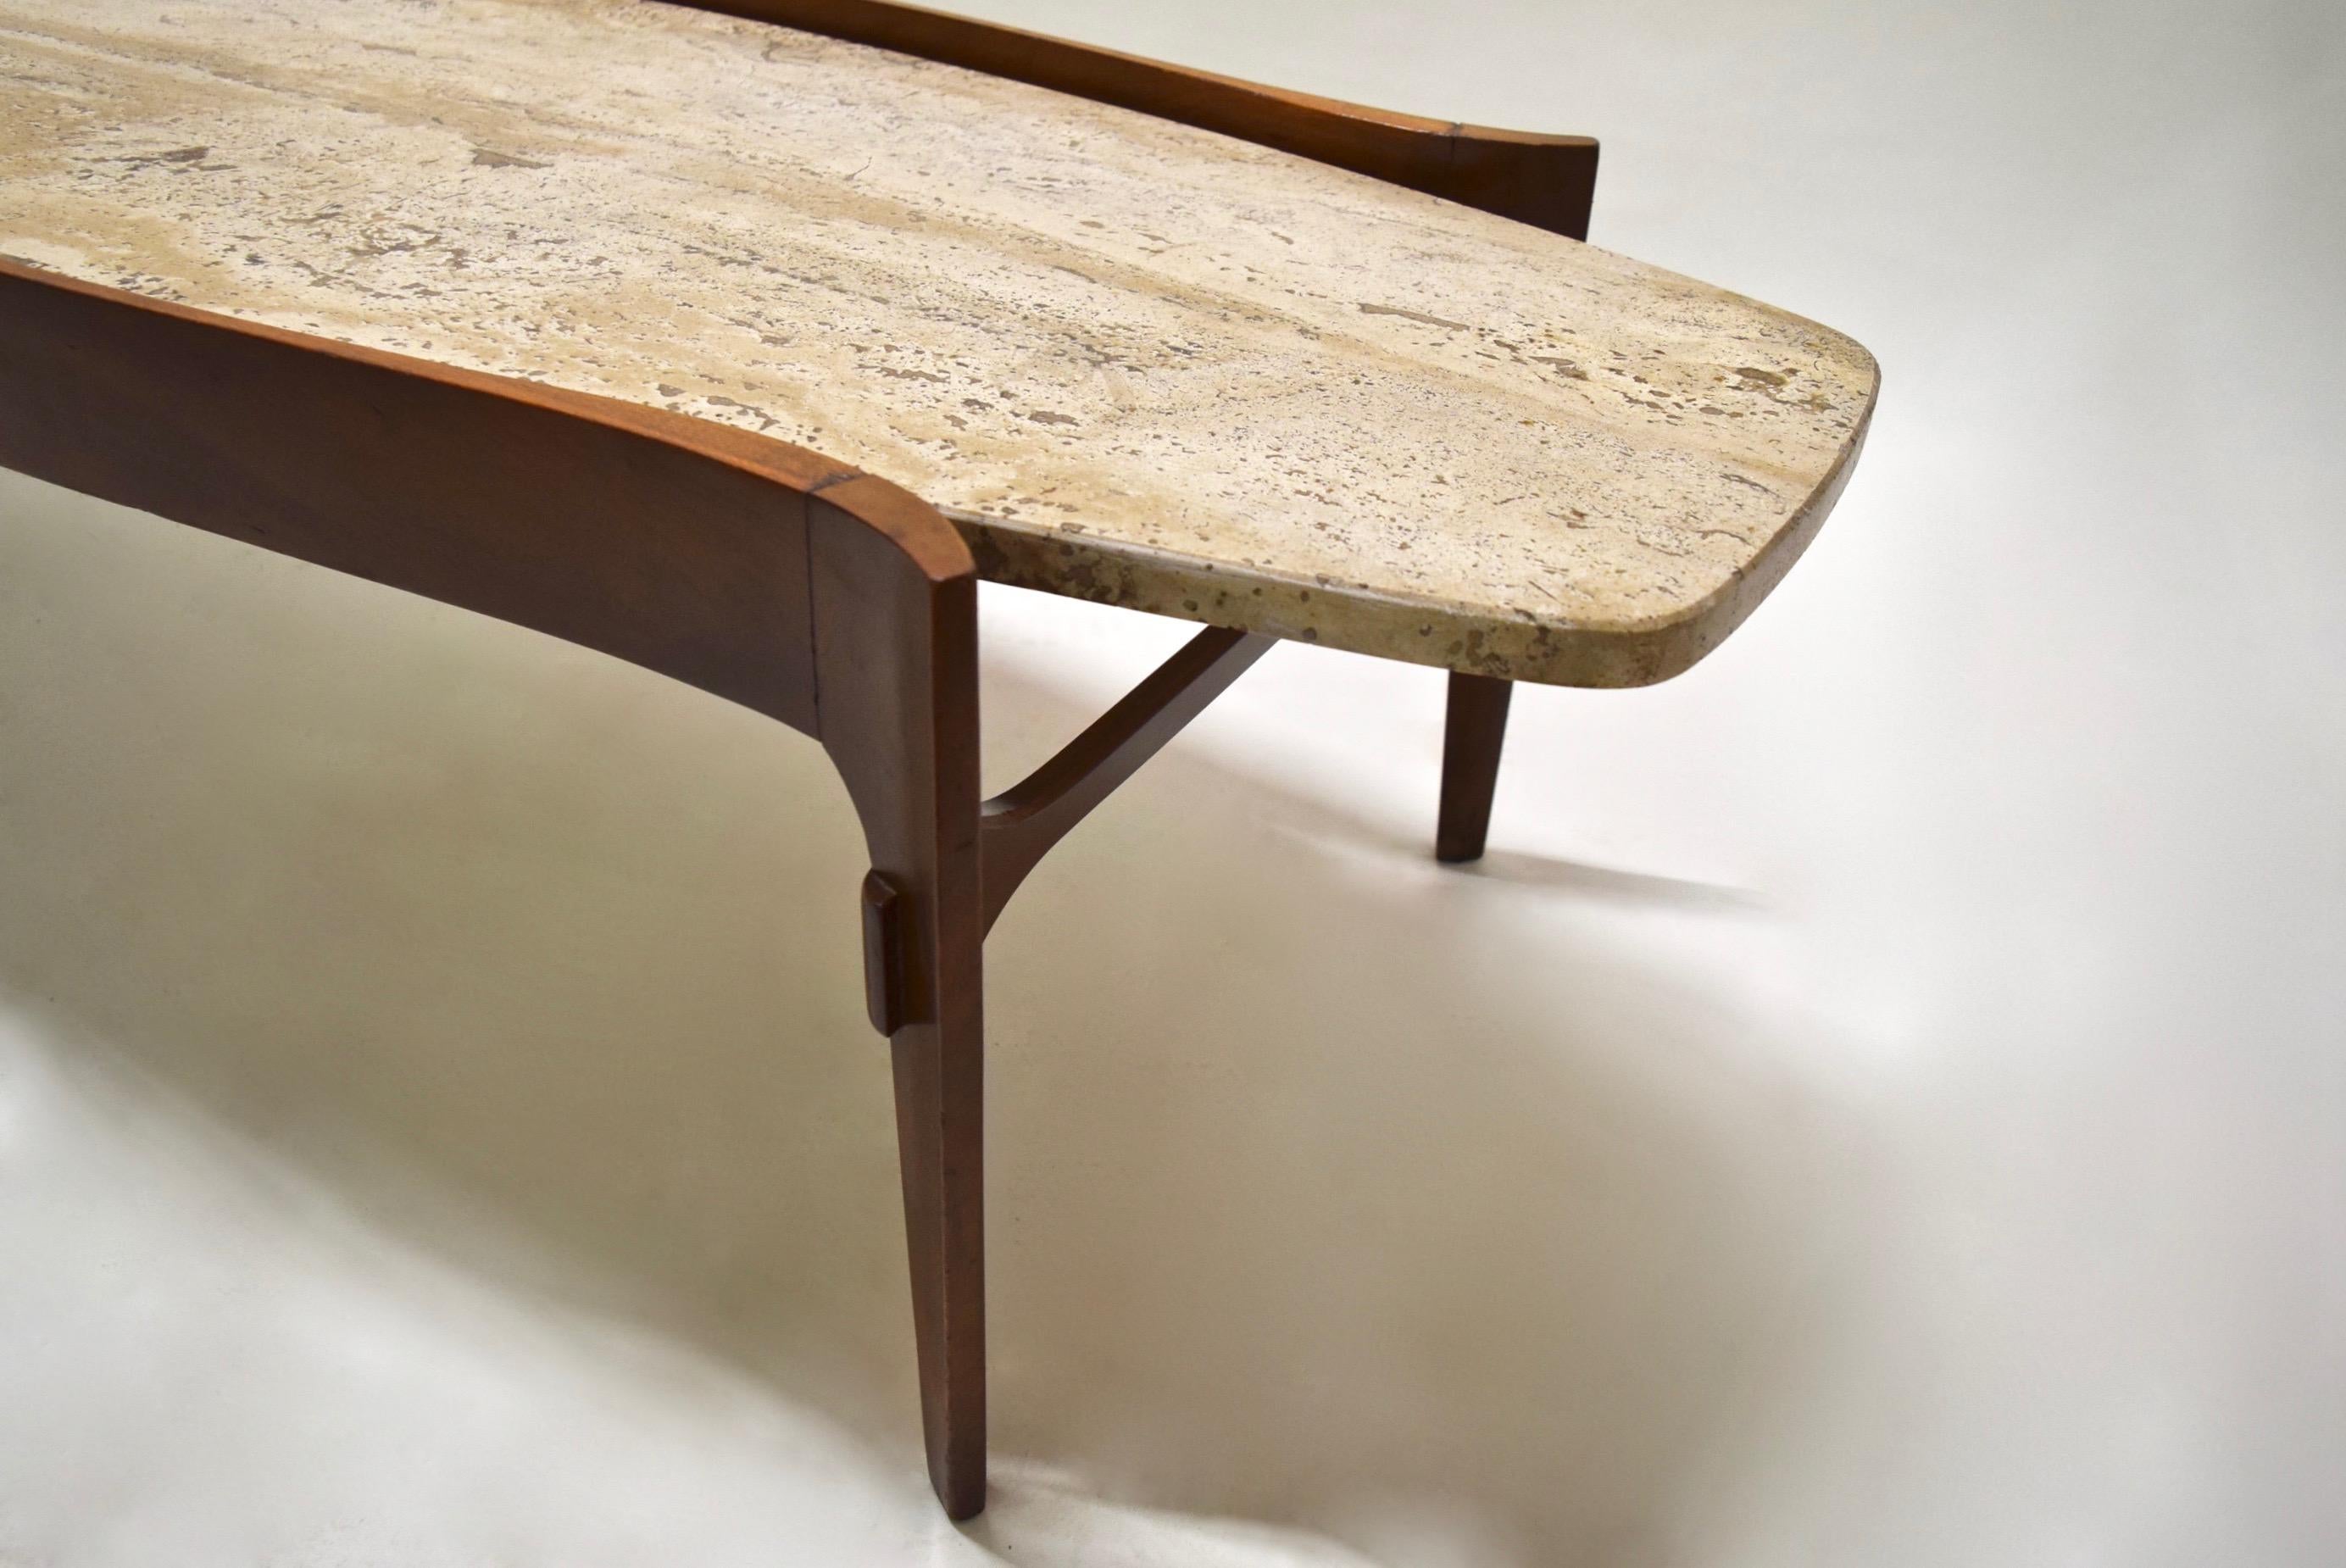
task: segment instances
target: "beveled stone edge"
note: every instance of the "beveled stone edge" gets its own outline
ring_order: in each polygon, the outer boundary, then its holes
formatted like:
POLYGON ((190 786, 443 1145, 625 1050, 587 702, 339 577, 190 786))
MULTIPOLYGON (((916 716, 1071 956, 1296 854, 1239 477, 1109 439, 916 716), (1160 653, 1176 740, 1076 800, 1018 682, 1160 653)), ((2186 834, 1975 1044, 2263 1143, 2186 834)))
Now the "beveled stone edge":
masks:
POLYGON ((1657 684, 1686 671, 1726 640, 1779 583, 1811 542, 1843 492, 1869 431, 1880 389, 1880 369, 1870 351, 1844 338, 1866 361, 1870 382, 1863 408, 1830 468, 1748 563, 1702 598, 1647 618, 1603 625, 1507 615, 1433 597, 1406 597, 1262 566, 1230 568, 1199 556, 1098 535, 1037 527, 952 507, 938 508, 961 529, 986 581, 1398 660, 1522 682, 1596 688, 1626 688, 1657 684))

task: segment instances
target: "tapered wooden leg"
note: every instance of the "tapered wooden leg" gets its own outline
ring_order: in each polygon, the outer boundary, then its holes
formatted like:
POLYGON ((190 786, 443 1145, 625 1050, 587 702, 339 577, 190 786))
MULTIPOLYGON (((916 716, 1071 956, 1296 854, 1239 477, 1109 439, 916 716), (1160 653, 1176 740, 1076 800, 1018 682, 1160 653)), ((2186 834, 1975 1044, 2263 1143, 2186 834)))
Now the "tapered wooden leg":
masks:
POLYGON ((942 1015, 937 1023, 904 1026, 892 1039, 897 1126, 926 1452, 933 1487, 950 1518, 967 1519, 984 1507, 986 1401, 984 1261, 982 1049, 976 952, 980 938, 973 913, 960 931, 938 931, 942 1015))
POLYGON ((1443 775, 1436 842, 1436 859, 1448 864, 1472 861, 1483 856, 1498 771, 1512 688, 1506 680, 1454 672, 1449 682, 1443 775))
POLYGON ((982 946, 985 929, 981 884, 974 581, 965 575, 940 581, 889 543, 890 507, 918 503, 875 480, 859 479, 821 492, 810 505, 811 580, 814 606, 820 733, 862 817, 872 864, 862 894, 867 1001, 875 1027, 890 1038, 926 1459, 932 1483, 949 1517, 965 1520, 985 1504, 986 1383, 984 1286, 982 946))

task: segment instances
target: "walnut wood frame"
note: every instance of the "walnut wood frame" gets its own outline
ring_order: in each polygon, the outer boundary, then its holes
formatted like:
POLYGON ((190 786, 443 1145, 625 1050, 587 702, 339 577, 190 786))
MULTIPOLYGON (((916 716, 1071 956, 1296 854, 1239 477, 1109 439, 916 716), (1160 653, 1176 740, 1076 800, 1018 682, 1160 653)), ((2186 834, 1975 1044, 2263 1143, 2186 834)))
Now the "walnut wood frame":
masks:
MULTIPOLYGON (((903 489, 802 449, 703 421, 224 318, 0 260, 0 464, 89 494, 591 647, 753 708, 820 740, 841 775, 863 828, 871 865, 862 895, 868 1009, 891 1044, 926 1455, 936 1496, 955 1520, 977 1513, 986 1496, 983 1159, 983 939, 1020 882, 1049 848, 1269 648, 1270 638, 1209 626, 1042 769, 994 801, 979 799, 976 573, 969 547, 940 513, 903 489)), ((1596 144, 1385 114, 882 0, 683 0, 687 4, 898 50, 1156 115, 1298 154, 1580 238, 1593 194, 1596 144)), ((1454 676, 1439 841, 1444 860, 1480 854, 1504 730, 1507 683, 1454 676)))

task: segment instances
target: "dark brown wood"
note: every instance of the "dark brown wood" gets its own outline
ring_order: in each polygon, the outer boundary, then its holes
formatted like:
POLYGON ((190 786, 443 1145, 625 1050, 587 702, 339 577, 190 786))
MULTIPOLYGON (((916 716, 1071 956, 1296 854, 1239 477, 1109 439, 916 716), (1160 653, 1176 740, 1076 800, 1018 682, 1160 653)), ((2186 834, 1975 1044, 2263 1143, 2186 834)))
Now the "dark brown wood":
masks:
POLYGON ((811 501, 810 534, 819 731, 862 821, 872 871, 892 891, 895 964, 891 1044, 926 1451, 933 1486, 951 1518, 968 1518, 984 1506, 986 1405, 984 1280, 982 944, 975 580, 965 548, 927 551, 929 507, 885 482, 864 476, 823 488, 811 501))
POLYGON ((1156 116, 1295 154, 1577 238, 1584 238, 1599 148, 1590 137, 1518 132, 1399 114, 1282 89, 889 0, 681 0, 693 6, 867 44, 1156 116))
POLYGON ((985 1495, 981 1135, 982 1017, 974 568, 966 545, 946 519, 909 494, 801 449, 699 421, 238 321, 0 261, 0 465, 261 546, 546 632, 673 676, 821 737, 863 822, 876 884, 874 1022, 892 1036, 926 1445, 938 1497, 956 1519, 976 1512, 985 1495))
MULTIPOLYGON (((871 856, 862 900, 868 1011, 891 1044, 926 1452, 933 1489, 952 1518, 975 1514, 985 1497, 982 949, 985 931, 1042 854, 1267 649, 1271 639, 1209 627, 1027 780, 982 808, 978 796, 975 577, 967 548, 943 516, 904 491, 800 448, 675 414, 235 321, 0 261, 0 463, 92 494, 577 642, 737 701, 821 738, 855 805, 871 856)), ((691 5, 899 50, 1218 131, 1576 237, 1586 237, 1596 143, 1389 114, 881 0, 685 0, 691 5)), ((1454 676, 1439 853, 1447 860, 1481 853, 1504 731, 1507 683, 1454 676)))
POLYGON ((892 1036, 905 1020, 903 994, 905 983, 903 951, 901 899, 895 888, 876 871, 868 872, 862 886, 862 912, 867 1014, 876 1033, 892 1036))
POLYGON ((1098 719, 1019 784, 984 803, 981 815, 984 924, 989 930, 1025 878, 1059 840, 1168 742, 1275 643, 1271 636, 1210 626, 1195 636, 1098 719))
POLYGON ((1436 859, 1447 863, 1471 862, 1484 854, 1512 689, 1509 681, 1455 672, 1449 678, 1443 768, 1436 842, 1436 859))
POLYGON ((804 494, 848 469, 804 450, 681 416, 240 322, 0 261, 0 464, 199 527, 598 648, 811 730, 814 717, 806 585, 804 494))

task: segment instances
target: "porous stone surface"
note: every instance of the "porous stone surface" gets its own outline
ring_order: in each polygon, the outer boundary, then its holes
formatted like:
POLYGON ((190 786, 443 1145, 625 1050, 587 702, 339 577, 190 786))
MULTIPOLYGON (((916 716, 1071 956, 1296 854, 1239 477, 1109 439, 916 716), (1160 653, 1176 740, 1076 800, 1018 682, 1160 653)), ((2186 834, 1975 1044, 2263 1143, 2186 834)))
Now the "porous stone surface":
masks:
POLYGON ((1821 522, 1860 444, 1878 382, 1865 350, 1818 324, 1601 249, 1279 152, 1022 85, 779 27, 639 0, 0 0, 0 253, 88 280, 306 332, 673 410, 788 439, 902 484, 947 512, 995 580, 1482 674, 1568 685, 1633 686, 1675 674, 1717 644, 1772 585, 1821 522))

